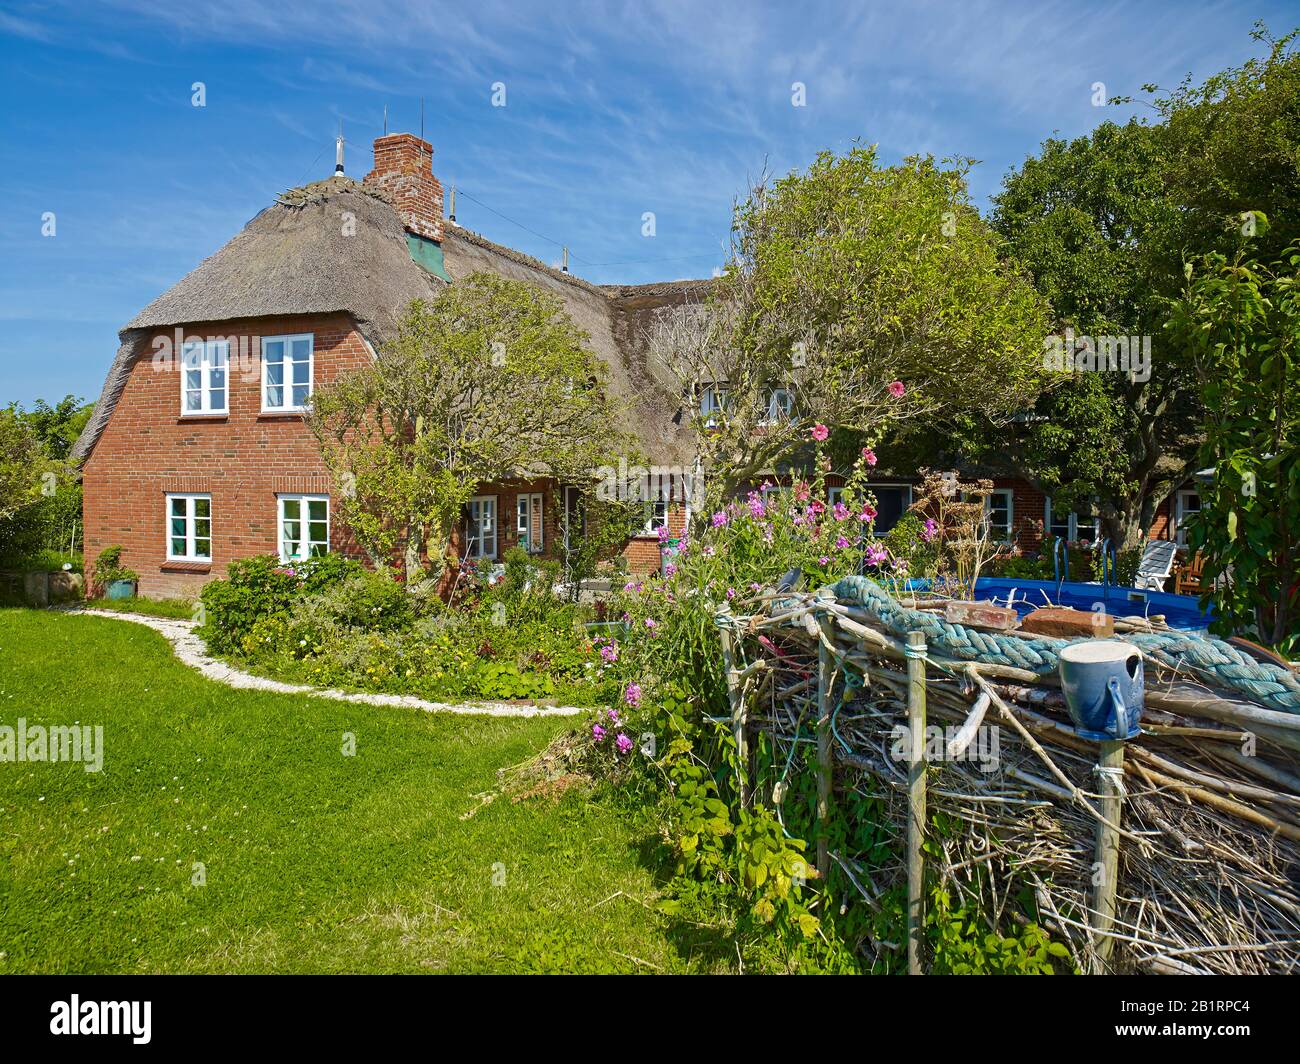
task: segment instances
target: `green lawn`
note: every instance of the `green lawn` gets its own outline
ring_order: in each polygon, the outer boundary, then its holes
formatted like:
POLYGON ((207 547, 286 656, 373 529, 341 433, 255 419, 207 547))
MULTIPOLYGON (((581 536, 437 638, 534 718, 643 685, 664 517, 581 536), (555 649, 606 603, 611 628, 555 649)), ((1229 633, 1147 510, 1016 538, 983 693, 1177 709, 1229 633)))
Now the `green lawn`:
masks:
POLYGON ((494 784, 496 771, 536 752, 571 722, 440 715, 229 689, 204 679, 176 661, 160 634, 113 619, 0 609, 0 723, 103 725, 104 770, 92 774, 76 763, 0 762, 0 972, 453 972, 714 970, 728 964, 722 943, 683 936, 656 913, 652 834, 647 819, 608 800, 572 791, 559 801, 497 799, 466 819, 494 784), (356 736, 356 756, 340 752, 347 732, 356 736), (192 886, 196 863, 202 863, 207 885, 192 886))

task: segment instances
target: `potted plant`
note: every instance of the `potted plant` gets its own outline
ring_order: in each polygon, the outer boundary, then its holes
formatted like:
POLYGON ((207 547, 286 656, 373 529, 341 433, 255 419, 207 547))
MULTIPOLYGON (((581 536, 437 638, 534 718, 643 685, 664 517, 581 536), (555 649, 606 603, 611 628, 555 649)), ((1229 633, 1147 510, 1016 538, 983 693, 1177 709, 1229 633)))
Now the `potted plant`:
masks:
POLYGON ((123 599, 135 597, 136 593, 138 576, 136 572, 121 565, 121 546, 111 546, 106 548, 99 554, 95 566, 95 579, 104 590, 105 596, 110 599, 123 599))

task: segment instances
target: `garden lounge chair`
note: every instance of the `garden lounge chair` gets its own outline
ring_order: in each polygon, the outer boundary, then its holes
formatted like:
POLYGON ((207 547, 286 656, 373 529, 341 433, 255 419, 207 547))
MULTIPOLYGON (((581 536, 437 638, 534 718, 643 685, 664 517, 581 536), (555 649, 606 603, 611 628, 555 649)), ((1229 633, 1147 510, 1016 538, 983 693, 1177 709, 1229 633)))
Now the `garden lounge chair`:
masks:
POLYGON ((1199 595, 1203 589, 1202 580, 1203 572, 1206 562, 1205 555, 1198 550, 1187 563, 1178 567, 1175 574, 1175 593, 1180 594, 1194 594, 1199 595))
POLYGON ((1177 552, 1177 543, 1166 540, 1151 540, 1145 545, 1135 579, 1135 587, 1140 590, 1164 591, 1165 581, 1169 578, 1177 552))

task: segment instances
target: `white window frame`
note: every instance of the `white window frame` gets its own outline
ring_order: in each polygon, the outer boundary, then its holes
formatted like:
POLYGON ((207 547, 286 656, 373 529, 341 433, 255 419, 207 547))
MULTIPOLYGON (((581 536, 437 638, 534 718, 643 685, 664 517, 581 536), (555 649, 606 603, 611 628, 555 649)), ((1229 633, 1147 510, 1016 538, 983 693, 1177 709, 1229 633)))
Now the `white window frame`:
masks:
POLYGON ((263 336, 261 340, 261 409, 263 413, 299 413, 308 409, 314 388, 314 333, 263 336), (307 401, 298 406, 292 402, 294 383, 292 377, 292 368, 295 363, 290 357, 293 342, 306 340, 308 344, 307 371, 307 401), (268 401, 270 385, 268 381, 270 362, 267 357, 267 344, 281 341, 284 346, 284 358, 280 364, 284 369, 280 385, 282 404, 277 406, 270 405, 268 401))
POLYGON ((1199 504, 1201 493, 1198 488, 1177 489, 1175 494, 1174 511, 1173 539, 1180 546, 1187 546, 1186 530, 1183 526, 1187 514, 1199 512, 1201 508, 1199 504), (1193 510, 1189 510, 1185 504, 1188 496, 1195 496, 1198 500, 1198 506, 1193 510))
POLYGON ((298 561, 305 561, 316 556, 311 553, 312 544, 309 527, 312 522, 306 511, 307 504, 322 500, 325 504, 326 537, 324 541, 325 553, 329 553, 331 549, 331 517, 330 496, 322 494, 285 493, 277 495, 276 510, 277 552, 282 563, 286 564, 298 561), (287 554, 285 550, 286 539, 285 526, 287 519, 285 515, 285 502, 296 501, 299 505, 299 534, 296 546, 299 553, 292 555, 287 554))
POLYGON ((844 486, 827 486, 827 504, 832 509, 842 498, 844 490, 844 486))
POLYGON ((466 556, 478 559, 495 560, 497 555, 499 534, 498 517, 498 497, 495 495, 473 496, 467 504, 468 512, 466 527, 466 556), (486 537, 481 536, 476 539, 471 538, 471 530, 476 523, 481 530, 483 518, 482 513, 485 506, 490 507, 491 551, 483 549, 488 542, 486 537), (477 507, 480 515, 475 516, 475 507, 477 507))
POLYGON ((540 554, 543 549, 544 528, 543 515, 543 497, 541 493, 519 493, 516 498, 516 536, 520 546, 526 545, 525 549, 531 554, 540 554), (537 529, 535 542, 533 534, 534 521, 537 529))
POLYGON ((202 417, 229 414, 229 351, 230 345, 228 340, 184 341, 181 348, 180 383, 181 417, 202 417), (189 373, 196 368, 200 372, 199 398, 200 406, 192 410, 188 404, 188 385, 189 373), (214 389, 212 378, 214 371, 220 372, 222 381, 220 388, 225 401, 219 406, 212 404, 212 393, 214 389), (190 357, 197 354, 198 366, 190 366, 190 357))
POLYGON ((167 561, 189 562, 212 563, 213 513, 210 493, 165 493, 165 517, 164 526, 167 561), (172 523, 174 519, 185 521, 185 551, 180 555, 173 551, 173 536, 172 523), (208 515, 206 519, 196 517, 197 500, 205 500, 208 504, 208 515), (184 518, 173 515, 173 502, 178 500, 186 502, 184 518), (208 535, 202 538, 197 535, 197 520, 208 520, 208 535), (204 555, 197 553, 199 538, 207 539, 208 554, 204 555))
POLYGON ((651 536, 657 537, 659 528, 668 528, 668 522, 670 499, 652 499, 645 501, 646 521, 640 533, 642 537, 651 536))
POLYGON ((730 397, 729 390, 723 382, 704 385, 701 390, 700 399, 700 412, 706 427, 716 427, 718 423, 717 414, 725 415, 730 397))
POLYGON ((993 528, 989 519, 993 509, 992 504, 994 496, 1006 496, 1007 528, 1005 538, 997 538, 993 542, 1002 543, 1009 543, 1013 540, 1015 527, 1014 506, 1014 488, 994 488, 984 497, 984 519, 989 528, 990 536, 998 535, 999 530, 993 528))
POLYGON ((794 394, 789 388, 777 387, 769 390, 767 394, 767 400, 763 423, 770 425, 790 420, 793 415, 794 405, 794 394), (778 397, 784 397, 782 401, 778 402, 778 397))
MULTIPOLYGON (((1067 541, 1076 543, 1079 539, 1079 516, 1077 511, 1071 510, 1067 518, 1067 541)), ((1054 509, 1053 501, 1051 496, 1045 496, 1045 512, 1044 535, 1056 535, 1052 528, 1054 509)), ((1094 542, 1100 538, 1100 521, 1099 517, 1094 516, 1091 523, 1092 538, 1094 542)))

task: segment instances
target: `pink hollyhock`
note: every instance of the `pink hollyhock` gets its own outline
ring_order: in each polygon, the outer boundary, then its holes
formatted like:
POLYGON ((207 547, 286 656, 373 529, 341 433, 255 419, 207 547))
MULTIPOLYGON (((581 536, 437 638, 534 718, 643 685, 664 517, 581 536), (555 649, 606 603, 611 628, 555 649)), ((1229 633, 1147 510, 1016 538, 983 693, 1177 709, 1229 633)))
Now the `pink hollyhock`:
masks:
POLYGON ((905 393, 905 386, 902 381, 895 380, 889 384, 888 389, 891 396, 897 399, 902 397, 905 393))
POLYGON ((859 515, 859 519, 864 522, 873 522, 877 515, 877 511, 869 504, 864 505, 859 515))
POLYGON ((863 459, 869 467, 874 467, 877 463, 877 457, 871 448, 863 448, 861 454, 863 459))
POLYGON ((834 507, 834 517, 836 521, 844 521, 849 515, 849 511, 846 505, 841 502, 837 502, 834 507))
POLYGON ((817 500, 810 502, 809 509, 813 515, 818 516, 822 515, 825 511, 825 504, 817 500))
POLYGON ((818 423, 813 426, 810 432, 811 438, 818 442, 823 442, 828 438, 829 432, 828 428, 824 424, 818 423))
POLYGON ((842 550, 848 548, 850 545, 850 541, 843 536, 838 536, 835 542, 836 548, 842 550))

